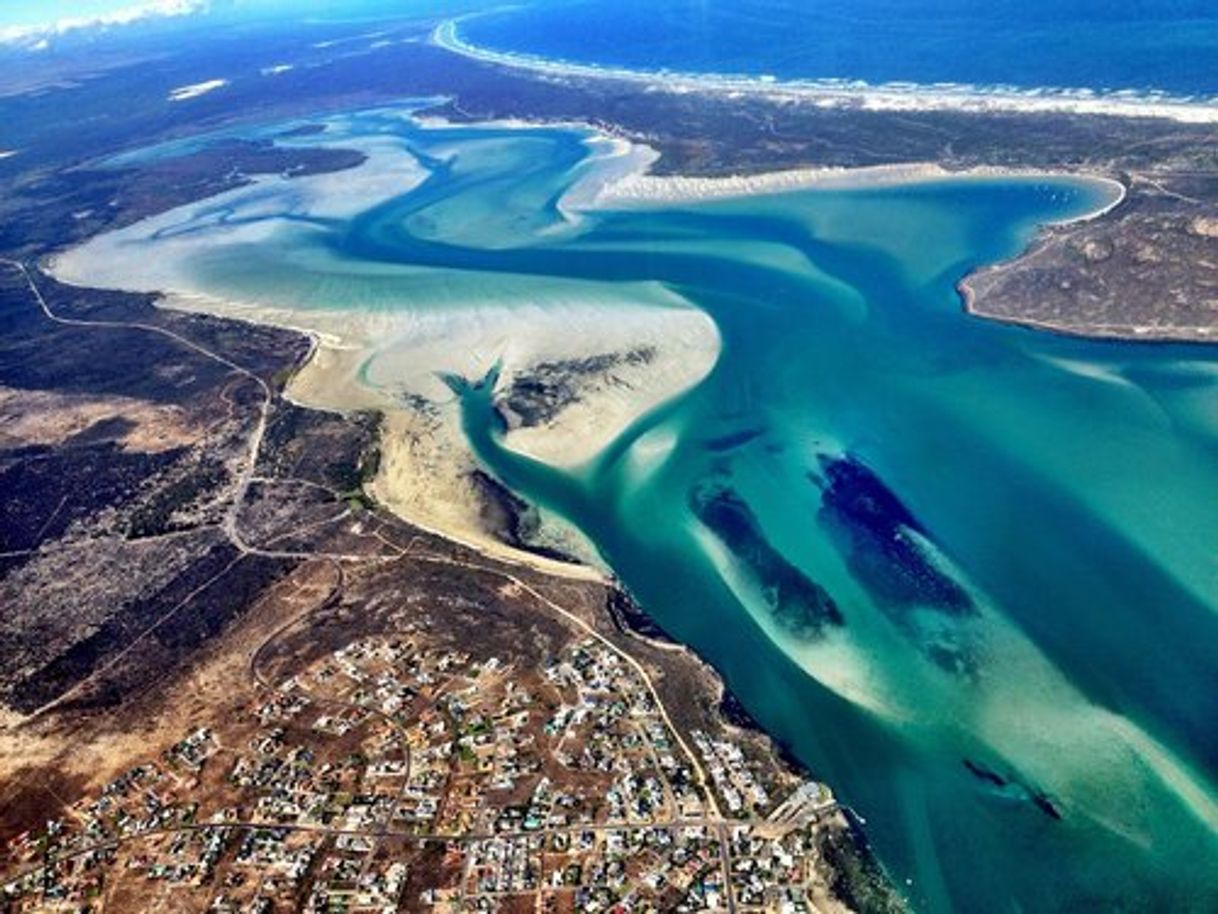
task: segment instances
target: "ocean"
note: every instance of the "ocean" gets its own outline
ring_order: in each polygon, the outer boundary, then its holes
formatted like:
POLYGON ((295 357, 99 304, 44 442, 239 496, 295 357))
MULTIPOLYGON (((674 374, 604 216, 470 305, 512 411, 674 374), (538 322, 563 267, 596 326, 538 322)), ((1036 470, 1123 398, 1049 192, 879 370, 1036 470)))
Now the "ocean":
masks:
MULTIPOLYGON (((1103 186, 1066 177, 940 180, 884 187, 808 190, 745 198, 585 210, 572 222, 561 205, 566 191, 590 170, 588 133, 574 128, 424 127, 397 110, 331 117, 326 142, 379 150, 374 164, 406 159, 413 171, 400 178, 267 183, 166 215, 75 256, 75 270, 120 285, 137 278, 130 264, 174 265, 149 285, 272 305, 292 316, 455 312, 490 293, 525 320, 552 299, 626 292, 658 307, 677 298, 711 316, 723 342, 718 361, 704 381, 638 419, 589 464, 553 467, 504 447, 493 372, 458 383, 460 420, 480 462, 521 495, 579 528, 659 626, 712 663, 750 714, 858 814, 876 851, 918 911, 1218 910, 1218 783, 1218 589, 1211 545, 1218 540, 1218 414, 1212 406, 1218 354, 1212 347, 1080 340, 982 321, 964 313, 954 284, 971 269, 1018 253, 1040 223, 1090 212, 1103 202, 1103 186)), ((388 377, 411 350, 391 338, 359 371, 364 380, 388 377)))
POLYGON ((1013 89, 1037 94, 1070 90, 1087 94, 1164 95, 1199 100, 1218 96, 1218 8, 1200 0, 1149 3, 1138 0, 1026 0, 977 3, 972 0, 662 0, 577 0, 529 4, 468 18, 461 24, 462 37, 480 47, 549 59, 642 71, 742 75, 786 81, 835 80, 872 84, 906 83, 925 88, 1013 89))

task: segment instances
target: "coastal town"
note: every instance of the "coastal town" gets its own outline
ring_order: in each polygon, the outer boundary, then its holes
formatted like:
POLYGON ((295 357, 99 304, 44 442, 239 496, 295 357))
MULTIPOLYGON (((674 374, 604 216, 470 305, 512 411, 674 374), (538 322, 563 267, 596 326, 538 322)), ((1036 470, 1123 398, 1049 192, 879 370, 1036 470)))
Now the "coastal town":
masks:
POLYGON ((44 825, 14 838, 4 850, 0 909, 10 912, 163 910, 263 914, 286 909, 315 912, 468 911, 824 911, 841 909, 830 891, 820 849, 820 825, 842 817, 831 794, 819 783, 774 775, 729 735, 676 731, 646 680, 620 651, 597 637, 574 637, 562 651, 533 668, 509 657, 479 656, 430 644, 425 624, 389 637, 362 637, 283 680, 259 684, 257 701, 217 725, 187 727, 180 740, 157 751, 44 825))

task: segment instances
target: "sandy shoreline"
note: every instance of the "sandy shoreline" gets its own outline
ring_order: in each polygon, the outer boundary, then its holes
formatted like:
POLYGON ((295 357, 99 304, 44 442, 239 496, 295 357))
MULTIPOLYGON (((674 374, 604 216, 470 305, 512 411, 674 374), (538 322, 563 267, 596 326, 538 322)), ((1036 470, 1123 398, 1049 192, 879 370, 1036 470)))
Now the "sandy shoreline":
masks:
POLYGON ((787 80, 751 75, 705 74, 667 71, 652 72, 547 59, 520 53, 498 51, 473 44, 460 36, 460 23, 480 14, 469 14, 442 23, 433 31, 431 42, 451 52, 480 61, 551 76, 631 82, 668 93, 708 93, 737 96, 742 95, 788 102, 800 102, 827 108, 849 108, 871 111, 945 111, 982 113, 1073 114, 1100 116, 1157 118, 1186 123, 1218 123, 1218 104, 1214 100, 1198 101, 1155 93, 1140 94, 1125 92, 1099 93, 1089 90, 1021 90, 1015 87, 982 87, 967 85, 870 84, 847 80, 787 80))

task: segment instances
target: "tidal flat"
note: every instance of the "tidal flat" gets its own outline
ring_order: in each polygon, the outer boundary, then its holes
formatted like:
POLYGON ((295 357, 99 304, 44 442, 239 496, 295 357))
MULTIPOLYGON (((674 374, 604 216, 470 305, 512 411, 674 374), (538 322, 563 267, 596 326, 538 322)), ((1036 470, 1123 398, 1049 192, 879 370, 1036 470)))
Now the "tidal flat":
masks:
MULTIPOLYGON (((1218 357, 1205 347, 1082 341, 992 324, 963 314, 955 285, 974 269, 1018 254, 1041 225, 1088 216, 1113 202, 1110 184, 1057 175, 942 178, 854 187, 807 187, 755 196, 596 201, 588 186, 613 157, 594 133, 574 128, 422 125, 400 110, 352 113, 327 124, 325 143, 360 149, 393 180, 359 179, 368 195, 352 198, 335 177, 267 181, 100 237, 56 260, 55 274, 68 281, 176 294, 177 304, 312 329, 321 344, 295 395, 338 410, 372 405, 434 424, 388 432, 420 449, 445 440, 424 466, 484 466, 612 570, 663 629, 716 665, 747 712, 866 818, 876 848, 918 907, 933 910, 1067 909, 1196 907, 1218 902, 1218 879, 1195 862, 1218 851, 1216 683, 1218 596, 1208 544, 1215 542, 1218 420, 1209 403, 1218 357), (523 438, 503 421, 502 394, 538 365, 633 351, 655 349, 652 358, 609 362, 570 406, 523 438)), ((436 478, 402 473, 443 493, 436 478)))

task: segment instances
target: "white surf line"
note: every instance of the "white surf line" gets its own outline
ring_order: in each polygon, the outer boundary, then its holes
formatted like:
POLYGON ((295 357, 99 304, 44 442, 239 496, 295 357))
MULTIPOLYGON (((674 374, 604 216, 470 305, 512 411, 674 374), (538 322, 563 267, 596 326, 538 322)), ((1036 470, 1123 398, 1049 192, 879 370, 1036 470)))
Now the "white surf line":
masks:
POLYGON ((928 86, 916 84, 873 84, 848 80, 778 80, 773 77, 675 72, 651 72, 549 59, 477 46, 460 36, 459 26, 469 15, 442 22, 433 32, 429 41, 445 50, 488 63, 550 75, 633 82, 653 89, 675 93, 745 94, 774 100, 803 102, 826 108, 850 108, 869 111, 944 111, 978 113, 1073 114, 1166 119, 1184 123, 1218 124, 1218 98, 1198 100, 1153 92, 1137 95, 1122 93, 1098 93, 1087 89, 1021 90, 1015 87, 986 88, 970 85, 928 86))

